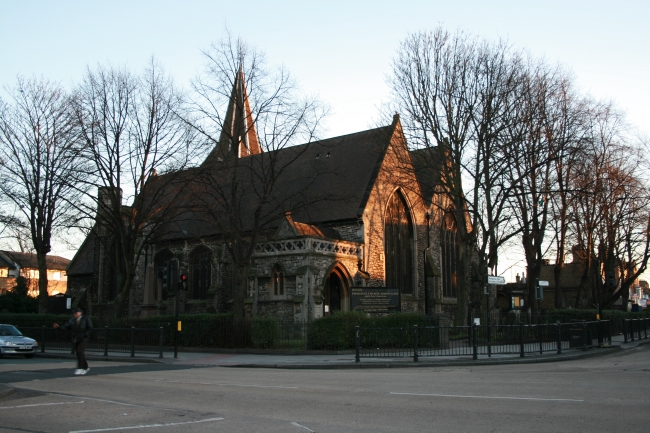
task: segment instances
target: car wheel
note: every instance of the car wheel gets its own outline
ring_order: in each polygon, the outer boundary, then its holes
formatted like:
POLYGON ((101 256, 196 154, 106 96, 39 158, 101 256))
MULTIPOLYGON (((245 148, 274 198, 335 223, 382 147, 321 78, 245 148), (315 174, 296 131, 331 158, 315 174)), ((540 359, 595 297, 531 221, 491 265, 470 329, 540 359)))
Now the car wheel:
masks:
POLYGON ((33 358, 34 356, 34 354, 25 354, 24 357, 27 358, 33 358))

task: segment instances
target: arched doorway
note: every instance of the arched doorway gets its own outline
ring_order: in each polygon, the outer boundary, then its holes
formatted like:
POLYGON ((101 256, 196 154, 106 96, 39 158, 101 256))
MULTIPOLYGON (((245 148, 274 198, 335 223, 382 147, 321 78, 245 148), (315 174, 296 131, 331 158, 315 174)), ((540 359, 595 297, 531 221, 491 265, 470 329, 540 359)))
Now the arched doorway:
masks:
POLYGON ((348 279, 343 271, 337 266, 329 274, 324 287, 324 304, 323 315, 329 315, 339 311, 348 311, 348 292, 349 286, 348 279))

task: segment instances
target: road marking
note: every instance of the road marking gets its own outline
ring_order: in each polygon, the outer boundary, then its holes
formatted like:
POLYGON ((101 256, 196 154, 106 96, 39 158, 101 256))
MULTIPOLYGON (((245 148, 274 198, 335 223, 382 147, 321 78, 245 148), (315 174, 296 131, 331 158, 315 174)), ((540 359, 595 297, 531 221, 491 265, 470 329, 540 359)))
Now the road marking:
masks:
POLYGON ((83 401, 79 401, 81 402, 66 402, 50 403, 34 404, 24 405, 5 407, 0 407, 0 410, 5 409, 27 408, 28 407, 49 406, 57 405, 74 404, 80 404, 85 402, 83 401))
POLYGON ((552 398, 533 398, 519 397, 497 396, 483 396, 461 395, 432 394, 424 393, 410 393, 390 392, 390 394, 397 395, 429 396, 438 397, 468 398, 496 399, 523 400, 546 401, 557 401, 580 402, 584 402, 584 399, 574 399, 552 398))
POLYGON ((299 389, 295 386, 281 386, 261 385, 239 384, 225 383, 203 382, 180 381, 160 380, 155 380, 156 382, 171 383, 193 384, 210 385, 225 386, 244 387, 267 388, 292 389, 299 389))
POLYGON ((312 433, 317 433, 313 430, 309 429, 309 428, 299 424, 295 422, 291 422, 292 425, 302 428, 312 433))
POLYGON ((165 427, 184 425, 200 423, 219 421, 225 419, 220 417, 218 418, 211 418, 202 420, 182 422, 170 423, 159 424, 141 425, 135 426, 117 427, 100 429, 86 430, 71 431, 68 433, 87 433, 98 432, 113 431, 135 429, 165 427))
POLYGON ((90 397, 80 397, 72 395, 52 393, 47 394, 50 395, 64 397, 90 400, 94 401, 111 403, 125 406, 142 408, 163 410, 165 411, 182 412, 186 411, 179 409, 172 409, 161 407, 145 405, 132 404, 116 401, 111 400, 94 398, 90 397))

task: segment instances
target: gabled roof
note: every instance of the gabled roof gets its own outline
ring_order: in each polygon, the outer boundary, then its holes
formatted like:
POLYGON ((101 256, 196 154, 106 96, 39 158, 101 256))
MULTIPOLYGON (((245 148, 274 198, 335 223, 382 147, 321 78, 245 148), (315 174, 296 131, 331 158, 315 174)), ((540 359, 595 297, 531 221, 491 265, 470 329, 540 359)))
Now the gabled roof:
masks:
POLYGON ((67 276, 78 275, 92 275, 94 268, 95 242, 98 242, 98 237, 92 230, 88 235, 68 266, 67 271, 67 276))
MULTIPOLYGON (((256 197, 252 192, 261 188, 261 170, 267 170, 272 161, 278 166, 286 165, 286 170, 277 180, 272 201, 265 205, 264 215, 268 215, 275 220, 266 227, 277 227, 286 211, 291 211, 294 220, 307 224, 320 226, 325 223, 348 220, 355 220, 362 214, 399 120, 396 118, 392 125, 290 147, 273 152, 266 152, 239 159, 238 175, 243 181, 239 187, 240 195, 248 197, 242 203, 238 216, 242 218, 242 227, 252 227, 252 213, 256 206, 256 197)), ((217 197, 199 180, 200 176, 208 173, 212 182, 217 182, 223 190, 228 189, 229 172, 232 168, 221 170, 219 163, 177 173, 172 176, 187 178, 180 195, 174 195, 174 206, 178 207, 177 212, 168 212, 175 217, 159 232, 158 241, 166 240, 195 238, 219 234, 213 224, 209 224, 200 210, 200 205, 218 207, 217 197)), ((156 182, 164 183, 162 175, 156 182)))
POLYGON ((326 239, 337 240, 341 239, 340 235, 333 229, 329 227, 320 227, 316 225, 294 221, 289 212, 287 213, 284 220, 280 223, 275 236, 277 238, 311 237, 326 238, 326 239))
POLYGON ((431 147, 410 151, 416 177, 420 186, 425 204, 429 206, 435 192, 436 187, 440 182, 440 177, 443 159, 440 147, 431 147))
MULTIPOLYGON (((0 254, 23 269, 38 269, 37 255, 32 253, 27 253, 7 251, 0 251, 0 254)), ((46 255, 46 265, 48 270, 65 270, 70 262, 70 260, 63 257, 52 255, 46 255)))

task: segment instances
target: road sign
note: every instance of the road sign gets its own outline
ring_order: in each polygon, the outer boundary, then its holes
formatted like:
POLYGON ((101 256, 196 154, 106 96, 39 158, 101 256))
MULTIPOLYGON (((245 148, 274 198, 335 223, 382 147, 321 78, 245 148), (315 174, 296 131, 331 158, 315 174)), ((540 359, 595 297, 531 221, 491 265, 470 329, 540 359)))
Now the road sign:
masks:
POLYGON ((545 280, 539 280, 539 286, 545 287, 549 286, 549 282, 545 280))
POLYGON ((488 284, 495 285, 505 285, 506 283, 505 278, 501 276, 492 276, 488 275, 488 284))

